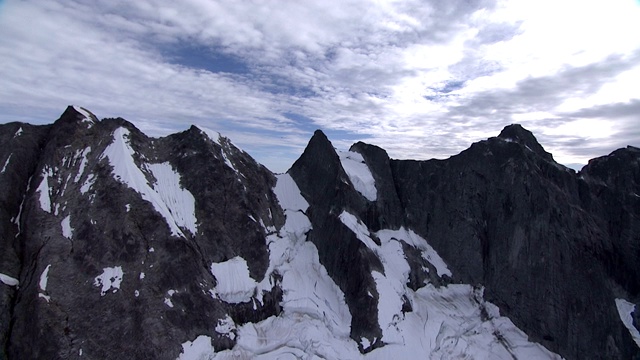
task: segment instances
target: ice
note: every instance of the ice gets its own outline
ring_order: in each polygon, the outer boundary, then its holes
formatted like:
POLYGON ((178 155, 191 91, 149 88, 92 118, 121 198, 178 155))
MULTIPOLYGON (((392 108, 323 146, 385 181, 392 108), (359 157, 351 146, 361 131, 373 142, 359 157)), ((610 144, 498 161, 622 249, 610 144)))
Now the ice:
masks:
POLYGON ((48 180, 49 176, 53 176, 53 173, 51 169, 46 166, 42 174, 43 178, 39 186, 36 191, 40 193, 39 200, 41 209, 49 213, 53 212, 52 211, 51 198, 51 190, 49 186, 48 180))
POLYGON ((120 287, 121 283, 123 279, 123 272, 121 266, 116 266, 114 267, 103 268, 103 273, 95 278, 94 282, 94 286, 101 287, 101 296, 104 296, 111 288, 115 294, 120 287))
POLYGON ((4 173, 8 165, 13 154, 10 154, 5 162, 1 171, 0 172, 0 173, 4 173))
POLYGON ((7 275, 3 273, 0 273, 0 282, 1 282, 9 286, 17 286, 19 285, 19 281, 17 279, 7 275))
POLYGON ((113 168, 113 174, 115 178, 140 193, 143 199, 150 202, 154 207, 165 219, 170 228, 173 235, 185 237, 180 227, 188 229, 194 235, 197 230, 197 221, 195 215, 195 200, 189 191, 181 187, 179 174, 175 172, 169 163, 155 164, 148 165, 148 169, 156 179, 156 183, 151 187, 142 171, 136 164, 133 158, 134 152, 129 143, 130 132, 126 128, 120 127, 114 131, 114 140, 103 153, 102 158, 107 157, 113 168))
POLYGON ((42 291, 46 291, 48 280, 48 273, 50 269, 51 265, 52 264, 49 264, 42 273, 40 277, 39 286, 42 291))
POLYGON ((213 353, 214 349, 211 343, 211 339, 209 336, 199 335, 193 342, 189 341, 182 344, 183 351, 182 352, 176 360, 207 360, 209 355, 213 353))
POLYGON ((375 186, 375 181, 370 170, 364 161, 362 155, 356 152, 348 151, 346 152, 338 152, 339 157, 343 168, 349 177, 350 180, 356 190, 370 201, 375 201, 377 198, 377 190, 375 186))
POLYGON ((72 239, 73 233, 73 229, 70 224, 70 214, 63 219, 61 223, 62 231, 63 236, 69 239, 72 239))
POLYGON ((217 283, 215 290, 218 297, 222 300, 229 303, 242 303, 250 301, 256 289, 256 282, 250 277, 248 267, 246 261, 241 257, 238 256, 224 262, 211 264, 211 273, 215 276, 217 283))
POLYGON ((632 337, 636 344, 640 347, 640 333, 637 328, 633 324, 633 318, 631 314, 636 311, 636 305, 623 299, 617 298, 615 300, 617 309, 621 320, 626 328, 628 329, 632 337))

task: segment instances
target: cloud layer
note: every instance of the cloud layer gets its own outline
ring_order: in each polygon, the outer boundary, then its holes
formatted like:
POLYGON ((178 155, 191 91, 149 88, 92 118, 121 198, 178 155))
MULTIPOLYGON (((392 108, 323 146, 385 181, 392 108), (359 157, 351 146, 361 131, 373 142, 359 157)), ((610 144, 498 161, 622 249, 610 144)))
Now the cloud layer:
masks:
POLYGON ((0 80, 0 121, 52 122, 71 102, 89 108, 100 117, 125 117, 150 134, 163 135, 197 124, 220 131, 275 171, 285 171, 301 152, 314 129, 323 128, 337 147, 346 147, 358 139, 385 147, 392 157, 425 159, 451 156, 479 140, 497 134, 503 126, 517 122, 532 130, 547 150, 563 163, 581 163, 622 146, 640 144, 640 37, 640 6, 634 0, 616 0, 607 2, 458 0, 446 1, 333 1, 311 2, 287 1, 117 1, 97 0, 88 4, 72 0, 46 1, 10 0, 0 3, 0 80))

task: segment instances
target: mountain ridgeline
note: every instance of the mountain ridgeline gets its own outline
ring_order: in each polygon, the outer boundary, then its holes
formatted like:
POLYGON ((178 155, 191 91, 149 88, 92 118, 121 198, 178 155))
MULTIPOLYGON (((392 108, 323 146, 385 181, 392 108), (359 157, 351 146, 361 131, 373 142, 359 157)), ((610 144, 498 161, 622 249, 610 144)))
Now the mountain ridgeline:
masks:
POLYGON ((593 160, 578 173, 556 163, 530 132, 518 125, 509 125, 496 137, 489 138, 446 160, 392 160, 382 148, 360 142, 341 153, 320 130, 315 132, 302 155, 285 174, 274 174, 218 133, 197 126, 163 138, 149 138, 124 118, 99 120, 86 109, 71 105, 54 124, 37 126, 23 123, 0 124, 0 359, 203 359, 290 358, 363 359, 367 358, 616 359, 640 358, 640 214, 640 149, 630 146, 593 160))

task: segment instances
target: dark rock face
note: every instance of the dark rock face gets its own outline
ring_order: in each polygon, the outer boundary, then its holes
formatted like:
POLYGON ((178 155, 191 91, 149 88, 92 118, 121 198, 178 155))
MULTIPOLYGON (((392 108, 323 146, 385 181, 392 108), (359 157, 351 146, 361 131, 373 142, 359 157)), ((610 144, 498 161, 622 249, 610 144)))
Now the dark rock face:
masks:
MULTIPOLYGON (((109 119, 97 122, 70 106, 56 123, 45 128, 11 123, 0 128, 3 157, 13 156, 1 178, 3 190, 1 222, 3 234, 2 272, 20 279, 19 291, 2 283, 0 298, 3 318, 1 333, 6 357, 16 359, 39 358, 75 358, 83 354, 92 358, 142 358, 175 359, 181 349, 175 345, 205 333, 213 333, 219 321, 229 315, 236 324, 263 319, 275 313, 279 306, 279 290, 265 294, 263 304, 257 301, 232 304, 213 298, 209 292, 217 283, 209 265, 240 256, 246 260, 252 279, 261 281, 269 262, 265 241, 266 227, 282 227, 283 214, 272 191, 275 179, 271 173, 222 137, 212 139, 195 126, 182 133, 159 139, 149 138, 123 119, 109 119), (134 173, 143 174, 145 181, 136 185, 159 189, 185 189, 193 195, 197 231, 188 228, 177 213, 164 216, 123 178, 134 173), (121 151, 132 153, 117 160, 132 166, 125 175, 114 176, 116 164, 105 153, 115 143, 114 136, 119 131, 127 132, 120 140, 121 151), (176 173, 180 184, 160 184, 173 177, 162 172, 176 173), (22 133, 14 140, 14 134, 21 125, 22 133)), ((216 349, 230 348, 235 344, 232 337, 221 335, 212 339, 216 349)), ((177 201, 170 210, 180 209, 179 195, 168 193, 163 202, 177 201)))
MULTIPOLYGON (((322 132, 316 131, 302 155, 293 165, 289 173, 310 205, 307 214, 314 228, 307 236, 317 247, 321 263, 326 267, 327 271, 344 293, 346 302, 352 315, 351 337, 355 339, 368 338, 373 344, 373 348, 382 344, 373 340, 380 339, 382 334, 378 324, 377 313, 377 290, 371 274, 372 270, 382 271, 380 260, 340 221, 339 216, 342 210, 346 208, 356 214, 370 213, 372 204, 354 190, 347 175, 341 165, 340 160, 332 145, 322 132), (375 296, 368 296, 368 292, 375 296)), ((361 218, 375 221, 377 217, 373 214, 361 218)))

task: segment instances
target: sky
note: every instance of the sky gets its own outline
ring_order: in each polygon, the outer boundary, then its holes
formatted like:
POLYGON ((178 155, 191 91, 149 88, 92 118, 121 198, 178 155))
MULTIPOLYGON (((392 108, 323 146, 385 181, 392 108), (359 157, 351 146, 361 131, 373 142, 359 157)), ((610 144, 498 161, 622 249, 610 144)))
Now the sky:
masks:
POLYGON ((209 0, 92 0, 0 0, 0 122, 52 123, 71 104, 87 108, 99 117, 124 117, 150 136, 163 136, 187 129, 192 124, 218 131, 274 172, 285 172, 300 155, 315 130, 322 128, 337 149, 346 151, 353 142, 362 141, 383 147, 393 159, 447 158, 490 136, 497 136, 504 126, 517 122, 531 131, 558 162, 573 167, 627 145, 640 145, 640 0, 430 0, 426 1, 298 0, 213 1, 209 0))

